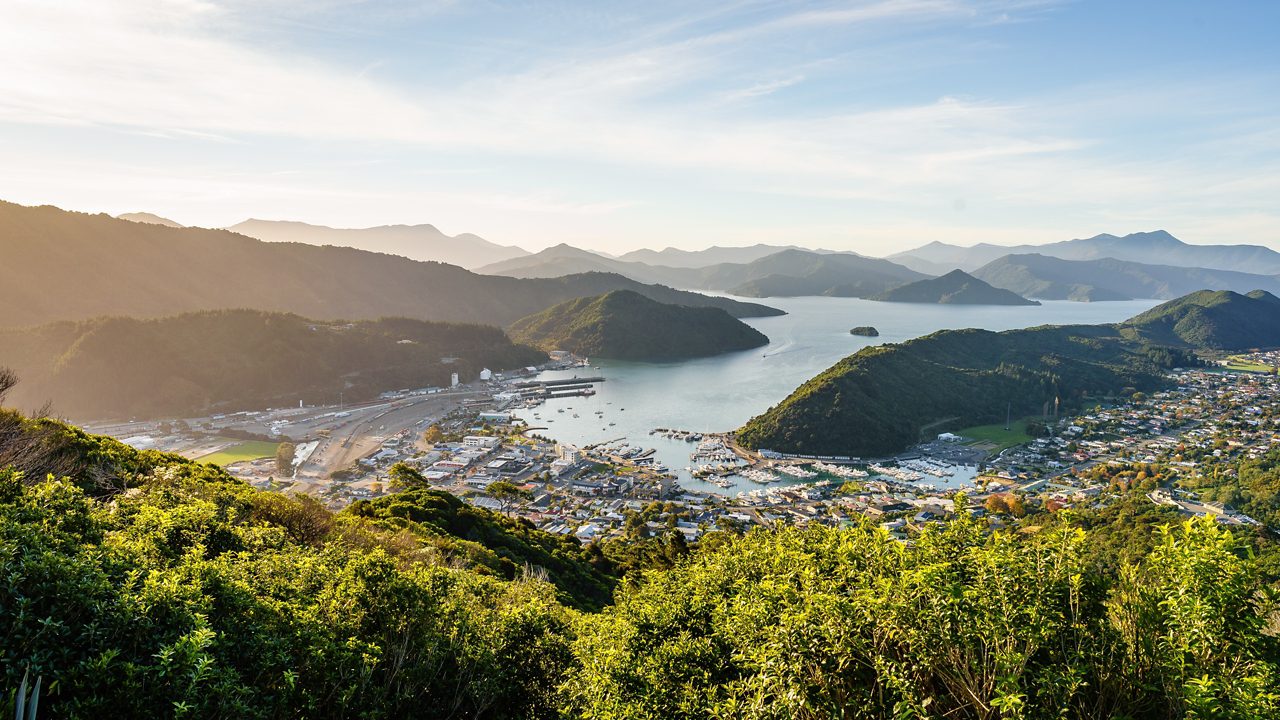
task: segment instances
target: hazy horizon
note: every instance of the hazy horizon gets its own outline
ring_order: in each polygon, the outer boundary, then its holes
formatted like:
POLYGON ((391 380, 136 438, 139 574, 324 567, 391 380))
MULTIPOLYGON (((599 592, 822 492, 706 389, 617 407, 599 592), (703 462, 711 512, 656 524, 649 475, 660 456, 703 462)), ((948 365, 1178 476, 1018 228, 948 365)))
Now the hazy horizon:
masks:
POLYGON ((86 0, 56 4, 14 0, 0 29, 0 159, 0 199, 92 212, 150 212, 190 225, 221 228, 253 217, 347 228, 430 223, 449 235, 467 233, 533 251, 562 242, 615 255, 635 249, 778 244, 886 255, 932 242, 1013 245, 1164 229, 1188 243, 1280 245, 1280 97, 1272 37, 1280 6, 1257 1, 1214 7, 1192 2, 1112 4, 1041 0, 876 0, 787 4, 743 2, 728 5, 408 2, 192 0, 86 0))

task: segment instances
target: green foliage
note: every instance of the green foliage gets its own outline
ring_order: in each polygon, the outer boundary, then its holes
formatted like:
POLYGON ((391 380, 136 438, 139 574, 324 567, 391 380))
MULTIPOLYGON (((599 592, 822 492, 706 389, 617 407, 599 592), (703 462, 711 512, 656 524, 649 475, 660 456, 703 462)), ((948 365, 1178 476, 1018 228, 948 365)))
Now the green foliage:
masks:
POLYGON ((582 298, 564 303, 518 321, 509 330, 515 340, 550 350, 566 350, 582 356, 596 356, 621 359, 659 361, 705 356, 759 347, 768 343, 767 337, 720 309, 661 304, 632 291, 616 291, 594 298, 582 298))
POLYGON ((573 650, 578 662, 564 688, 576 716, 598 718, 927 718, 1178 717, 1272 718, 1278 709, 1274 682, 1280 661, 1274 637, 1265 633, 1266 593, 1248 560, 1236 553, 1229 534, 1202 520, 1173 531, 1153 556, 1131 570, 1111 595, 1085 563, 1086 534, 1070 527, 1022 538, 983 534, 974 522, 959 521, 944 529, 929 529, 908 546, 877 530, 788 529, 731 540, 671 571, 646 573, 643 584, 623 589, 614 608, 581 619, 573 650))
POLYGON ((373 500, 357 502, 341 514, 341 519, 360 519, 366 526, 393 533, 405 557, 430 559, 445 564, 463 564, 478 572, 506 579, 516 579, 527 574, 526 569, 542 575, 558 589, 563 602, 579 607, 596 608, 610 602, 615 580, 604 571, 603 558, 590 552, 574 537, 553 535, 537 530, 527 520, 509 517, 467 504, 449 493, 421 487, 414 487, 404 492, 373 500))
POLYGON ((996 333, 982 330, 948 330, 899 344, 864 348, 802 385, 778 405, 749 421, 738 433, 738 440, 751 447, 823 455, 883 456, 897 452, 920 440, 924 428, 977 426, 1003 421, 1010 406, 1016 417, 1042 414, 1045 404, 1060 399, 1064 412, 1087 403, 1091 396, 1112 394, 1128 387, 1152 389, 1164 383, 1163 371, 1171 366, 1195 362, 1180 351, 1149 352, 1145 346, 1122 339, 1111 326, 1049 326, 996 333))

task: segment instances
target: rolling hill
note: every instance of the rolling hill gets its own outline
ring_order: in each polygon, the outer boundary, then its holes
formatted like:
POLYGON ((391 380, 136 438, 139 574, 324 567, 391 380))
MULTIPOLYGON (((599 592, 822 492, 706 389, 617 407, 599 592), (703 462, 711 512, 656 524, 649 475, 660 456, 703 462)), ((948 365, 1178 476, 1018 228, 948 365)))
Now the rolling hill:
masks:
POLYGON ((1106 258, 1143 263, 1158 261, 1164 264, 1192 268, 1204 268, 1270 275, 1280 274, 1280 253, 1267 247, 1247 245, 1194 245, 1183 242, 1166 231, 1159 230, 1119 236, 1103 234, 1092 237, 1039 245, 1004 246, 982 243, 969 247, 958 246, 937 242, 890 256, 889 259, 930 272, 941 266, 973 271, 1005 255, 1038 254, 1070 260, 1091 260, 1106 258))
POLYGON ((994 287, 960 270, 954 270, 942 276, 921 280, 891 289, 872 298, 877 301, 915 303, 989 305, 1040 305, 1037 301, 1029 300, 1011 291, 994 287))
POLYGON ((764 244, 757 244, 752 246, 734 247, 712 246, 703 250, 692 251, 669 247, 659 251, 648 249, 640 249, 621 255, 616 259, 626 262, 636 262, 650 265, 677 268, 702 268, 720 264, 746 264, 785 250, 797 250, 824 254, 830 251, 816 250, 812 251, 794 246, 780 246, 764 244))
POLYGON ((614 291, 595 298, 582 298, 564 303, 514 323, 508 331, 516 341, 549 350, 567 350, 579 355, 631 360, 666 361, 708 356, 760 347, 768 343, 768 337, 719 309, 660 304, 631 291, 614 291))
POLYGON ((519 247, 497 245, 469 232, 449 237, 431 224, 381 226, 357 229, 334 228, 292 221, 274 221, 250 219, 226 228, 231 231, 269 242, 282 242, 349 247, 410 258, 414 260, 442 262, 470 269, 530 254, 519 247))
POLYGON ((1261 288, 1273 292, 1280 292, 1280 278, 1250 273, 1138 263, 1107 258, 1095 260, 1067 260, 1036 254, 1004 256, 974 271, 972 275, 997 287, 1007 289, 1027 297, 1054 300, 1100 301, 1139 298, 1171 299, 1203 289, 1243 292, 1261 288))
POLYGON ((1244 295, 1230 291, 1206 291, 1197 292, 1160 305, 1121 324, 1122 332, 1147 342, 1167 345, 1225 350, 1280 347, 1280 298, 1265 291, 1257 290, 1244 295))
POLYGON ((975 329, 942 331, 903 343, 868 347, 846 358, 804 384, 777 405, 747 422, 737 433, 738 440, 748 447, 795 453, 876 457, 901 452, 931 432, 1002 421, 1010 408, 1016 417, 1042 413, 1045 404, 1059 398, 1066 408, 1077 407, 1091 397, 1135 389, 1151 389, 1161 386, 1164 369, 1185 360, 1181 353, 1129 341, 1113 326, 1047 326, 999 333, 975 329))
POLYGON ((191 311, 248 307, 264 311, 287 312, 322 320, 400 316, 426 320, 504 325, 566 300, 622 289, 634 290, 660 302, 719 307, 738 317, 782 314, 777 309, 643 284, 615 275, 598 273, 534 280, 479 275, 458 267, 341 247, 321 247, 296 243, 268 243, 224 230, 173 228, 49 208, 0 203, 0 327, 36 325, 59 320, 78 320, 107 315, 162 317, 191 311))
POLYGON ((801 386, 779 404, 752 419, 738 431, 738 440, 749 447, 821 455, 885 455, 901 451, 920 440, 925 430, 935 431, 1000 421, 1010 408, 1015 415, 1038 414, 1047 403, 1059 400, 1069 409, 1089 397, 1162 386, 1164 369, 1199 363, 1190 350, 1241 350, 1280 346, 1280 298, 1260 290, 1243 295, 1229 291, 1199 291, 1158 306, 1117 325, 1039 327, 998 333, 980 330, 946 330, 907 342, 866 348, 846 358, 801 386))
POLYGON ((348 402, 371 398, 383 391, 407 387, 446 386, 453 371, 470 380, 485 366, 493 369, 521 367, 546 361, 546 354, 529 347, 513 344, 501 330, 485 326, 436 323, 396 318, 355 322, 320 322, 293 315, 241 310, 194 313, 154 320, 105 318, 76 322, 60 322, 32 328, 0 330, 0 367, 11 367, 22 379, 10 398, 18 406, 36 408, 50 401, 53 412, 79 418, 188 417, 210 412, 292 405, 301 400, 310 404, 335 403, 341 394, 348 402), (442 363, 443 356, 457 359, 449 364, 442 363))
POLYGON ((176 228, 184 227, 183 225, 172 220, 147 212, 136 212, 132 213, 126 213, 116 216, 119 219, 126 220, 134 222, 159 225, 176 228))

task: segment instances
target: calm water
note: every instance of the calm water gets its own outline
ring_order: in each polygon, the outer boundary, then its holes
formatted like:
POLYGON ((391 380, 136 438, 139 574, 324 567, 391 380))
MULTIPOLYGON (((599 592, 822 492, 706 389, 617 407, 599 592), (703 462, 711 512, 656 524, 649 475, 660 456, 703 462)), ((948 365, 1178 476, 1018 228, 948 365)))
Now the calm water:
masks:
MULTIPOLYGON (((890 303, 847 298, 804 297, 768 299, 760 302, 788 311, 786 316, 745 320, 772 340, 769 345, 755 350, 675 363, 640 363, 591 358, 596 368, 543 373, 545 379, 595 374, 607 378, 594 396, 552 400, 538 408, 517 413, 533 426, 547 428, 541 433, 577 446, 618 439, 657 450, 656 458, 681 476, 681 484, 688 489, 724 492, 685 473, 694 444, 649 435, 652 429, 662 427, 702 431, 730 431, 785 398, 795 387, 862 347, 911 339, 942 329, 971 328, 1002 330, 1046 324, 1085 324, 1117 322, 1159 304, 1154 300, 1088 303, 1049 301, 1038 307, 972 306, 890 303), (862 324, 877 327, 880 338, 850 336, 848 329, 862 324)), ((740 483, 734 491, 756 489, 753 483, 740 483)))

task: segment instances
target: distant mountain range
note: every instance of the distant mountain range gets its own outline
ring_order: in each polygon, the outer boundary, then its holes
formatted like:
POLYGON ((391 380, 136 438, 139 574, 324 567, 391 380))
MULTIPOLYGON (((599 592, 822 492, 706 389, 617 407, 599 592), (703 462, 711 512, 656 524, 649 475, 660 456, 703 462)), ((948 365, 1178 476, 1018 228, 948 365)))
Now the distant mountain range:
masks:
POLYGON ((1158 262, 1162 264, 1194 268, 1204 268, 1270 275, 1280 274, 1280 253, 1265 247, 1248 245, 1193 245, 1185 243, 1162 229, 1151 232, 1135 233, 1121 237, 1103 234, 1088 238, 1036 245, 1003 246, 984 243, 966 247, 934 242, 918 248, 893 255, 889 259, 928 274, 936 274, 958 268, 971 272, 1005 255, 1036 254, 1070 260, 1091 260, 1105 258, 1144 263, 1158 262))
POLYGON ((760 347, 770 342, 766 336, 720 309, 661 304, 634 292, 624 290, 611 292, 596 298, 582 298, 566 302, 514 323, 509 330, 512 339, 547 350, 567 350, 582 356, 648 361, 668 361, 708 356, 760 347))
POLYGON ((414 260, 442 262, 470 269, 530 254, 519 247, 498 245, 468 232, 454 236, 446 235, 431 224, 382 226, 358 229, 342 229, 291 221, 274 221, 250 219, 225 229, 268 242, 285 242, 357 248, 374 252, 396 255, 414 260))
POLYGON ((920 280, 891 289, 872 298, 879 301, 917 303, 983 305, 1040 305, 1037 301, 1029 300, 1011 291, 994 287, 960 270, 955 270, 940 277, 920 280))
POLYGON ((616 273, 643 282, 714 291, 749 297, 767 297, 820 295, 850 297, 868 297, 927 276, 886 260, 849 253, 824 253, 794 249, 781 250, 746 263, 720 263, 702 267, 670 267, 608 258, 566 245, 559 245, 530 256, 511 260, 481 268, 480 272, 517 277, 556 277, 567 272, 603 271, 616 273))
POLYGON ((721 308, 738 318, 782 314, 774 308, 645 284, 616 275, 597 273, 535 280, 479 275, 455 266, 341 247, 323 247, 294 243, 269 243, 224 230, 170 227, 66 211, 51 207, 26 207, 0 201, 0 328, 111 315, 158 317, 199 310, 247 307, 265 311, 290 312, 315 319, 371 319, 389 316, 502 325, 567 300, 622 289, 633 290, 660 302, 721 308))
POLYGON ((146 212, 135 212, 133 213, 125 213, 117 216, 116 218, 133 222, 159 225, 176 228, 184 227, 183 225, 170 219, 146 212))
POLYGON ((795 246, 780 246, 764 244, 757 244, 752 246, 738 247, 729 247, 715 246, 702 250, 692 251, 669 247, 660 251, 645 249, 630 252, 616 258, 625 262, 636 262, 653 265, 677 268, 701 268, 725 263, 742 264, 749 263, 785 250, 798 250, 823 254, 828 254, 832 252, 827 250, 811 250, 795 246))
POLYGON ((1028 297, 1053 300, 1099 301, 1141 298, 1172 299, 1201 289, 1247 291, 1257 288, 1280 293, 1280 277, 1223 270, 1138 263, 1108 258, 1093 260, 1067 260, 1036 254, 1004 256, 975 270, 972 274, 996 287, 1004 288, 1028 297))
POLYGON ((241 310, 190 313, 161 319, 101 318, 78 322, 61 322, 30 328, 0 330, 0 367, 11 367, 21 378, 9 400, 17 406, 40 407, 50 401, 53 412, 82 418, 187 417, 213 412, 297 405, 300 400, 313 404, 363 400, 390 389, 447 385, 453 371, 470 381, 485 367, 497 370, 545 362, 545 353, 511 342, 500 329, 482 326, 427 322, 397 318, 355 322, 322 322, 286 314, 241 310))

